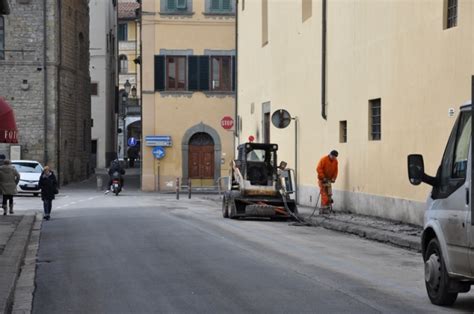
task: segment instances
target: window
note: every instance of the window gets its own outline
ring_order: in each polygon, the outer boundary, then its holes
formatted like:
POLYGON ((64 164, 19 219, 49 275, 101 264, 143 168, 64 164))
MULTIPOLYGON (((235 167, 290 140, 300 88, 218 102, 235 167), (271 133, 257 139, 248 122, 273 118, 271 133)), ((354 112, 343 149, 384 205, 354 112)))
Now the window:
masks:
POLYGON ((91 96, 96 96, 100 95, 98 93, 98 84, 97 82, 93 82, 92 84, 91 82, 91 96))
POLYGON ((210 12, 215 13, 230 13, 233 11, 232 8, 231 0, 210 0, 210 12))
POLYGON ((166 90, 186 90, 186 57, 178 57, 172 56, 174 57, 166 57, 166 90))
POLYGON ((119 58, 119 72, 120 74, 124 74, 128 73, 128 60, 126 55, 120 55, 119 58))
POLYGON ((242 11, 246 10, 245 9, 245 0, 241 0, 242 4, 242 11))
POLYGON ((4 45, 5 47, 5 37, 4 24, 4 20, 3 16, 0 16, 0 60, 4 60, 5 58, 4 45))
POLYGON ((212 74, 211 83, 211 90, 216 91, 230 91, 232 83, 231 81, 232 69, 231 61, 232 61, 231 57, 227 56, 220 56, 218 57, 211 57, 211 76, 212 74))
POLYGON ((447 0, 446 5, 446 27, 444 28, 451 28, 457 26, 457 14, 458 4, 458 0, 447 0))
POLYGON ((439 170, 436 178, 439 183, 433 187, 432 197, 435 199, 446 198, 464 184, 466 179, 471 130, 472 125, 471 118, 471 113, 469 109, 468 111, 462 111, 454 126, 448 141, 439 170))
POLYGON ((369 116, 370 130, 369 139, 374 141, 377 140, 381 140, 381 100, 380 98, 378 99, 374 99, 369 101, 369 116))
POLYGON ((268 0, 262 0, 262 46, 264 46, 268 44, 268 0))
POLYGON ((165 11, 173 12, 177 12, 181 11, 184 12, 188 11, 188 0, 161 0, 166 2, 166 6, 165 11))
POLYGON ((118 26, 118 40, 121 41, 128 41, 128 25, 125 23, 120 23, 118 26))
POLYGON ((340 121, 339 124, 339 142, 342 143, 347 143, 347 121, 340 121))
POLYGON ((314 0, 302 0, 302 20, 303 22, 310 18, 312 15, 312 1, 314 0))

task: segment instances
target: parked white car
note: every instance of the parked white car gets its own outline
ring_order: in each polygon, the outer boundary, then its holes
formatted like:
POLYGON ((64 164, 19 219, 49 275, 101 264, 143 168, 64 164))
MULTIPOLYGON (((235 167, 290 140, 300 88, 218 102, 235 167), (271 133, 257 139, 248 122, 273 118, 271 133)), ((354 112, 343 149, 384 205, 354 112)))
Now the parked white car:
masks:
POLYGON ((39 162, 30 160, 12 160, 11 163, 17 170, 20 174, 20 180, 17 186, 18 193, 31 193, 35 196, 38 196, 41 191, 38 184, 39 182, 40 176, 43 170, 42 166, 39 162))

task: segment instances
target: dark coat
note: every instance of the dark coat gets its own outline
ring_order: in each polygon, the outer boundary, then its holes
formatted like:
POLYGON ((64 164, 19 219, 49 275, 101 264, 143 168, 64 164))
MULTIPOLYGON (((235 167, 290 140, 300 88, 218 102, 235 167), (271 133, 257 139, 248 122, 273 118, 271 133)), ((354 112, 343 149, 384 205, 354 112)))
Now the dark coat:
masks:
POLYGON ((0 194, 7 195, 13 195, 17 194, 17 185, 20 179, 20 175, 16 169, 13 165, 3 165, 1 166, 0 167, 0 194))
POLYGON ((39 182, 39 186, 41 190, 42 201, 43 200, 51 200, 55 199, 55 191, 57 191, 57 180, 53 172, 48 176, 44 176, 44 171, 41 175, 39 182))

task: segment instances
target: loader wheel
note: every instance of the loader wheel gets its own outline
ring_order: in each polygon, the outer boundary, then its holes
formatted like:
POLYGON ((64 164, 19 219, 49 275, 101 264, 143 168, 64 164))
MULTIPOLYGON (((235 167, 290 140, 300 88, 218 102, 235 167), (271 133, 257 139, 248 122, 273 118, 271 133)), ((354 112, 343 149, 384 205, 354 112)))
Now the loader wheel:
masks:
POLYGON ((222 204, 222 212, 223 218, 229 218, 229 211, 228 198, 224 193, 222 204))
POLYGON ((229 218, 233 219, 237 219, 238 217, 236 215, 236 209, 235 202, 233 201, 231 201, 229 205, 230 209, 229 214, 229 218))

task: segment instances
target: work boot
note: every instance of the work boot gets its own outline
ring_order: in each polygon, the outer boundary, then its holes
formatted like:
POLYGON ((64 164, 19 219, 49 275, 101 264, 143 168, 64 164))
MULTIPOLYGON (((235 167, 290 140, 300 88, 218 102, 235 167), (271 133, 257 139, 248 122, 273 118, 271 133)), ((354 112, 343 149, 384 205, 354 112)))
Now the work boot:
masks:
POLYGON ((9 211, 10 214, 14 214, 13 208, 13 204, 10 204, 9 211))
POLYGON ((4 211, 3 215, 7 215, 7 206, 6 205, 2 205, 2 207, 4 211))
POLYGON ((325 206, 326 207, 320 207, 319 210, 319 215, 326 215, 330 213, 330 208, 325 206))

